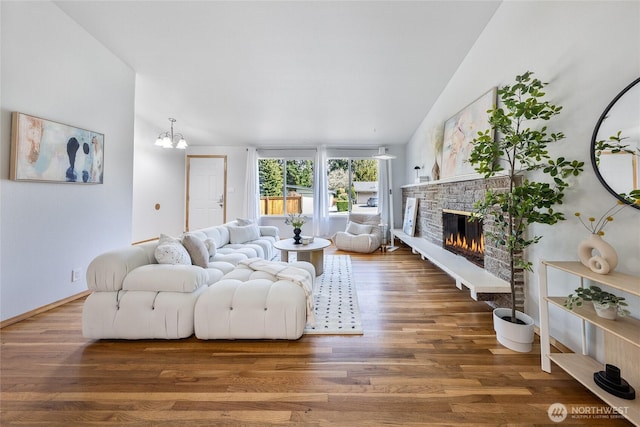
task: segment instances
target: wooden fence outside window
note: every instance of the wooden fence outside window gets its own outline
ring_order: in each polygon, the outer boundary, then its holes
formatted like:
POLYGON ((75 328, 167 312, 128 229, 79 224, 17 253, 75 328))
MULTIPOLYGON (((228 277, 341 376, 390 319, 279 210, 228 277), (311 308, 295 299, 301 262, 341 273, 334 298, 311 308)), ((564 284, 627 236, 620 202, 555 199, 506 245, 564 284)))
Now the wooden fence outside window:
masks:
MULTIPOLYGON (((261 196, 260 201, 260 215, 284 215, 284 196, 261 196)), ((286 213, 302 213, 302 196, 287 196, 286 201, 286 213)))

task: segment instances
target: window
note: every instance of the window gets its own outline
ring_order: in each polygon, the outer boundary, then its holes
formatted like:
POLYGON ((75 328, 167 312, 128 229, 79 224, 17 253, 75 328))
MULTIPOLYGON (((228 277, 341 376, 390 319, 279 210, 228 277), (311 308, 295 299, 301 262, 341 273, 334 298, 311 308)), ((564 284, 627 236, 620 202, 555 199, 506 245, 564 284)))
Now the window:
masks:
POLYGON ((342 158, 329 158, 327 163, 329 199, 329 213, 334 214, 345 214, 349 212, 360 213, 378 213, 378 161, 374 159, 342 158))
POLYGON ((313 161, 309 159, 290 159, 262 158, 258 161, 259 184, 260 190, 260 214, 281 216, 293 213, 301 213, 306 215, 313 216, 314 187, 313 182, 313 161))

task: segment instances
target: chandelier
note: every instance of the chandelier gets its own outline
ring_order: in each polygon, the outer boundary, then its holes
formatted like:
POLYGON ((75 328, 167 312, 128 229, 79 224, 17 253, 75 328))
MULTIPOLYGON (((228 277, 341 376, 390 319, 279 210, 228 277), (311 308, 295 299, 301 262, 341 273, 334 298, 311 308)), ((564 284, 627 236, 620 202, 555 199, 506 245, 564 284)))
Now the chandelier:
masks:
POLYGON ((182 134, 178 133, 174 134, 173 125, 176 121, 173 117, 168 119, 171 123, 171 127, 170 131, 162 132, 155 141, 155 145, 161 147, 165 148, 169 148, 186 149, 187 143, 182 134))

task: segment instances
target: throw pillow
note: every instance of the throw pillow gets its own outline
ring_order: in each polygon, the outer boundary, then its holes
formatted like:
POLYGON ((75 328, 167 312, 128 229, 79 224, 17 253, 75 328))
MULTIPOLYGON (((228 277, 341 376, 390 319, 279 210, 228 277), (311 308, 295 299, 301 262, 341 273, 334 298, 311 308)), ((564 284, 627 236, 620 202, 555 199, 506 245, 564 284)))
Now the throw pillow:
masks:
POLYGON ((245 226, 228 226, 230 235, 230 244, 240 244, 255 240, 260 237, 260 233, 259 228, 257 224, 253 224, 245 226))
POLYGON ((169 243, 181 243, 181 239, 163 234, 160 234, 158 245, 161 245, 169 243))
POLYGON ((254 223, 254 221, 250 219, 241 218, 237 218, 236 221, 239 226, 245 226, 250 225, 254 223))
POLYGON ((215 240, 211 238, 204 239, 204 243, 209 253, 209 259, 213 258, 216 255, 217 251, 215 240))
POLYGON ((204 242, 197 237, 192 235, 186 234, 183 239, 182 243, 185 248, 190 256, 192 264, 204 268, 208 268, 209 258, 209 252, 204 242))
POLYGON ((360 224, 353 222, 349 221, 346 231, 348 233, 356 235, 365 234, 370 234, 372 229, 371 225, 360 224))
POLYGON ((191 265, 191 260, 187 251, 181 243, 177 242, 178 243, 164 243, 157 246, 154 253, 156 259, 159 264, 176 264, 191 265))

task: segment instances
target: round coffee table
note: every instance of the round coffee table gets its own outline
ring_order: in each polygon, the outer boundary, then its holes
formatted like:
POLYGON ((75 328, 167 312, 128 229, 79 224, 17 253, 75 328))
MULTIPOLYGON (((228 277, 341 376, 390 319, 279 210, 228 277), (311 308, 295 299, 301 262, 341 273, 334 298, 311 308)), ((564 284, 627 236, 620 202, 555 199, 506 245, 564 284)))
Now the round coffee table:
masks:
POLYGON ((280 240, 274 243, 274 248, 281 250, 281 260, 288 263, 289 252, 297 252, 297 260, 310 262, 314 266, 317 277, 323 273, 324 249, 332 244, 329 240, 315 237, 313 242, 306 245, 300 244, 294 244, 294 240, 292 238, 280 240))

